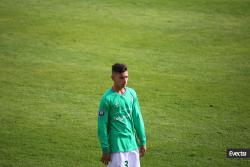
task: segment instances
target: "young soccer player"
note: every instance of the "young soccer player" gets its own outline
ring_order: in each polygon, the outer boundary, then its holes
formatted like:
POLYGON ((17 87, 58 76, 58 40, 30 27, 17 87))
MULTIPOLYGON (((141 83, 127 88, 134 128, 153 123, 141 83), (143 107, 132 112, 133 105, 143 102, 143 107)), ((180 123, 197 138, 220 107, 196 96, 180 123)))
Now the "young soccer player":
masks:
POLYGON ((140 156, 142 157, 146 152, 146 138, 145 134, 143 118, 142 117, 138 100, 135 90, 126 86, 128 81, 128 70, 126 64, 119 64, 117 63, 112 66, 112 73, 113 87, 107 90, 102 97, 99 108, 98 117, 98 136, 101 146, 102 150, 102 154, 101 161, 109 167, 140 167, 140 156))

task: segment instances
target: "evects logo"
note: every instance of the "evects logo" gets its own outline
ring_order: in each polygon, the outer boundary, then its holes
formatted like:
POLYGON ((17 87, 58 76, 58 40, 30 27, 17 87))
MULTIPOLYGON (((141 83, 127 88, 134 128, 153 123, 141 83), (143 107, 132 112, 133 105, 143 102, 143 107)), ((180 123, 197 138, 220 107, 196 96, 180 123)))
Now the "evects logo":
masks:
POLYGON ((227 149, 227 157, 230 158, 250 158, 250 149, 227 149))

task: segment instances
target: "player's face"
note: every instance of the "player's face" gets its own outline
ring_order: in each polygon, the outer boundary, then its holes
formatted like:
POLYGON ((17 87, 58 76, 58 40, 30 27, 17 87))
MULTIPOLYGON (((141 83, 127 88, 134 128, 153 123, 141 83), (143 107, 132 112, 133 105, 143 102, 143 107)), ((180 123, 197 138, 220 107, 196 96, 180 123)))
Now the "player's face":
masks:
POLYGON ((114 81, 114 85, 118 88, 120 89, 124 88, 127 84, 128 80, 128 71, 126 71, 122 73, 113 73, 112 76, 112 80, 114 81))

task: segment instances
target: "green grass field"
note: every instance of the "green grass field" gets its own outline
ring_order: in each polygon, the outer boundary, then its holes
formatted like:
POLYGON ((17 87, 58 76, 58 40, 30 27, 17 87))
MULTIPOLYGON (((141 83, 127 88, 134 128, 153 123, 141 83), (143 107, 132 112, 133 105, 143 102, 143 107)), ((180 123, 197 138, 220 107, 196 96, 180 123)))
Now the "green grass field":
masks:
POLYGON ((111 65, 120 61, 129 65, 129 86, 135 88, 138 94, 146 127, 148 148, 148 153, 141 161, 142 167, 171 167, 250 166, 250 159, 227 159, 225 149, 230 148, 250 148, 250 0, 242 0, 110 0, 0 0, 0 140, 0 167, 105 167, 99 160, 101 155, 100 146, 97 139, 97 113, 100 97, 105 90, 111 87, 112 83, 110 77, 111 65))

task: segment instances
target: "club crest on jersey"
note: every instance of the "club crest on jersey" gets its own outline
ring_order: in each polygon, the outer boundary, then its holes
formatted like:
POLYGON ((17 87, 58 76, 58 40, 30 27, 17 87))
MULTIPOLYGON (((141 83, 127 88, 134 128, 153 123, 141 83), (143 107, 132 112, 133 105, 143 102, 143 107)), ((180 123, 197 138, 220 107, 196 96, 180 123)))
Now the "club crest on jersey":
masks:
POLYGON ((115 103, 114 108, 119 108, 119 104, 117 103, 115 103))
POLYGON ((105 112, 102 108, 101 110, 99 110, 98 114, 99 116, 103 116, 105 112))

